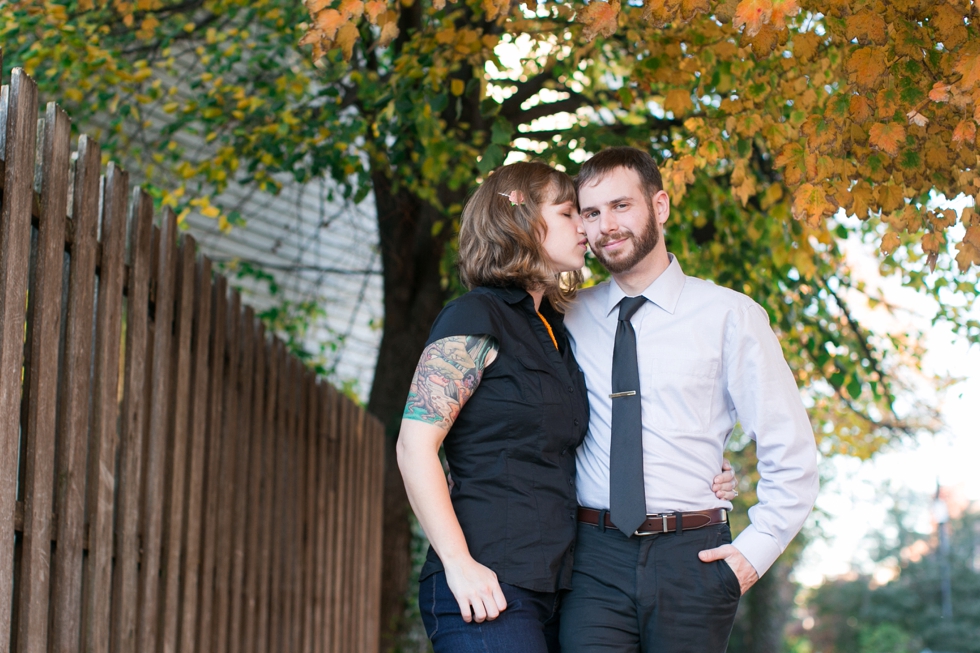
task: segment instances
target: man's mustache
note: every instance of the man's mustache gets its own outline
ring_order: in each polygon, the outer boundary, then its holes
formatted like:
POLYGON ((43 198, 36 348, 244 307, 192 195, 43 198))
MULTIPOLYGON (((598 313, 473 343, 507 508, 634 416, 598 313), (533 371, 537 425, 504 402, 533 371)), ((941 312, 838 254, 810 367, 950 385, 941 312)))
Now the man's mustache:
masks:
POLYGON ((607 234, 597 239, 595 244, 596 248, 602 247, 612 241, 626 239, 635 240, 635 236, 631 230, 623 229, 618 231, 607 234))

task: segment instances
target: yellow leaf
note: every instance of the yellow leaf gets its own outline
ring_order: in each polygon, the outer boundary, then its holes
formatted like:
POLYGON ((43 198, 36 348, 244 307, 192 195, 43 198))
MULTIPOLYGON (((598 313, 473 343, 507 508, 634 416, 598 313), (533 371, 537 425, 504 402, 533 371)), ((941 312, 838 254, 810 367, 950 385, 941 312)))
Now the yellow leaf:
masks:
POLYGON ((887 232, 884 236, 880 245, 880 249, 883 254, 887 256, 897 249, 900 244, 899 236, 893 232, 887 232))
POLYGON ((802 61, 809 61, 816 52, 820 44, 820 37, 812 31, 800 34, 795 34, 792 38, 794 57, 802 61))
POLYGON ((952 137, 953 142, 972 142, 976 135, 976 123, 971 119, 965 119, 960 122, 954 130, 952 137))
POLYGON ((217 218, 220 214, 220 210, 214 205, 209 204, 202 208, 200 212, 204 216, 212 219, 217 218))
POLYGON ((869 132, 869 143, 873 146, 893 156, 897 155, 899 150, 899 146, 905 137, 905 128, 899 123, 889 122, 891 123, 877 123, 872 126, 869 132))
POLYGON ((585 25, 582 35, 585 40, 590 41, 598 35, 608 37, 615 33, 618 26, 618 18, 620 7, 620 0, 611 0, 607 2, 595 0, 577 13, 577 20, 585 25))
POLYGON ((805 150, 801 144, 793 142, 786 145, 777 157, 775 163, 776 168, 784 168, 783 176, 786 183, 790 186, 794 186, 798 184, 802 181, 805 170, 805 150))
POLYGON ((875 192, 879 206, 882 211, 889 213, 898 209, 905 205, 903 189, 897 185, 888 183, 877 187, 875 192))
POLYGON ((675 117, 681 117, 693 109, 693 105, 690 92, 682 89, 671 89, 667 94, 663 104, 663 110, 673 112, 675 117))
POLYGON ((384 23, 378 40, 379 46, 386 46, 399 35, 399 29, 395 20, 391 20, 384 23))
POLYGON ((462 79, 455 78, 451 80, 451 93, 455 96, 461 96, 465 90, 465 84, 462 79))
POLYGON ((736 10, 733 23, 736 29, 745 27, 744 34, 749 37, 753 36, 759 32, 763 25, 769 22, 773 12, 773 4, 772 0, 741 0, 738 4, 736 10))

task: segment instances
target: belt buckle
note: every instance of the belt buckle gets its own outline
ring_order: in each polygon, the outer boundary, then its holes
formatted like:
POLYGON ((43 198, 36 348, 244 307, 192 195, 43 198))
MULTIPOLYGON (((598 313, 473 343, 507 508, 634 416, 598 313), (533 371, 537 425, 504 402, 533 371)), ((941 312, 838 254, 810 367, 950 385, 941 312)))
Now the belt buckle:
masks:
MULTIPOLYGON (((665 533, 669 532, 667 524, 667 514, 663 513, 659 515, 662 522, 662 531, 645 531, 635 530, 633 535, 642 537, 643 536, 647 536, 655 534, 665 533)), ((647 517, 655 517, 658 515, 650 515, 647 517)))

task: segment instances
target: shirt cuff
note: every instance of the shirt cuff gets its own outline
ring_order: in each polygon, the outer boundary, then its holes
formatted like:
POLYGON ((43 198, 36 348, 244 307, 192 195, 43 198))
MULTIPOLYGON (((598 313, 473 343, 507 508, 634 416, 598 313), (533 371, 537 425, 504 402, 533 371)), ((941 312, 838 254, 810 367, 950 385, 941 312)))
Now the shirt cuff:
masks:
POLYGON ((743 530, 733 542, 733 546, 737 548, 753 567, 761 578, 781 554, 782 550, 775 538, 756 529, 754 525, 750 525, 743 530))

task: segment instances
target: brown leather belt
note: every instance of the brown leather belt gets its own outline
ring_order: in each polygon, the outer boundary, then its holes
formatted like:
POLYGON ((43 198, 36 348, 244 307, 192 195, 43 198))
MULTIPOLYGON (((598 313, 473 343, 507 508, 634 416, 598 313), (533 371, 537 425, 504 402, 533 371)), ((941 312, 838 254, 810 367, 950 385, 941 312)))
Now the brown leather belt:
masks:
MULTIPOLYGON (((667 513, 648 515, 646 521, 641 524, 634 534, 640 536, 672 532, 676 532, 677 517, 680 516, 683 531, 699 529, 711 525, 727 523, 727 510, 722 508, 709 510, 685 512, 681 513, 667 513)), ((611 520, 608 512, 579 506, 577 516, 579 522, 592 525, 598 525, 600 513, 604 513, 604 528, 617 529, 611 520)))

